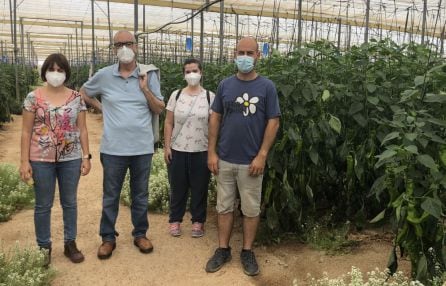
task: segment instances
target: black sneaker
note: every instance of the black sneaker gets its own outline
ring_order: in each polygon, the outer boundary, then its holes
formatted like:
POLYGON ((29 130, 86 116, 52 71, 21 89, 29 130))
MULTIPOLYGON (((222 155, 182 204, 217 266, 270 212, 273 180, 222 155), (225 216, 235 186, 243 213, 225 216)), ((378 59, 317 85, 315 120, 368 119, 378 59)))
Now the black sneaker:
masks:
POLYGON ((232 257, 231 254, 231 249, 230 247, 228 248, 217 248, 214 254, 209 260, 207 263, 206 268, 205 267, 206 272, 212 273, 218 271, 225 263, 230 261, 232 257))
POLYGON ((240 257, 242 265, 243 265, 244 273, 249 276, 254 276, 259 274, 259 268, 253 251, 251 250, 242 250, 240 257))

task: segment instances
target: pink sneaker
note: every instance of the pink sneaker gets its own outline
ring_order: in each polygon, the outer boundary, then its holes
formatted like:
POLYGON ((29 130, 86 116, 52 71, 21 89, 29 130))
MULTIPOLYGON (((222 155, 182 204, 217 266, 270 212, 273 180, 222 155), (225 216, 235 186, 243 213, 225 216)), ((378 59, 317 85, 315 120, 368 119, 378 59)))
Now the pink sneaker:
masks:
POLYGON ((198 238, 203 236, 204 234, 204 225, 203 223, 195 222, 192 226, 192 237, 194 238, 198 238))
POLYGON ((169 232, 171 236, 176 237, 180 236, 181 234, 180 223, 178 222, 172 222, 174 223, 170 223, 169 228, 169 232))

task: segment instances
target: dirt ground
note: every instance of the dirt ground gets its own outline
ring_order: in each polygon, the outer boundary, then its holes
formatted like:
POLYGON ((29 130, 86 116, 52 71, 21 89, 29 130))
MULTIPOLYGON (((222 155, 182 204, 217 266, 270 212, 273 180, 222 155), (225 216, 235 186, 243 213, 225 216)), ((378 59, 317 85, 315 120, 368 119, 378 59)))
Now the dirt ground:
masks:
MULTIPOLYGON (((295 278, 304 285, 308 282, 307 273, 319 278, 326 271, 330 277, 336 277, 346 273, 354 266, 359 267, 364 272, 372 270, 376 267, 383 269, 386 265, 391 245, 389 237, 370 230, 355 236, 360 242, 359 247, 349 254, 333 256, 327 255, 322 251, 313 250, 308 246, 294 242, 286 242, 280 245, 256 247, 256 253, 261 271, 260 275, 252 278, 243 274, 240 263, 239 254, 241 246, 241 223, 238 217, 231 241, 233 260, 216 273, 210 274, 205 272, 204 267, 217 245, 216 213, 210 208, 204 237, 196 239, 190 237, 190 216, 186 217, 183 224, 183 235, 177 239, 168 235, 168 215, 149 214, 150 227, 148 235, 154 245, 154 252, 150 254, 141 254, 133 244, 131 233, 132 227, 129 208, 121 205, 116 229, 120 234, 117 240, 117 247, 110 260, 99 260, 95 255, 101 240, 98 234, 101 209, 102 187, 102 171, 99 159, 99 147, 102 130, 101 115, 89 114, 87 118, 91 152, 93 156, 91 174, 81 178, 78 194, 78 236, 77 243, 87 259, 81 264, 73 264, 63 254, 63 237, 62 212, 56 195, 52 218, 52 233, 53 247, 52 266, 58 273, 52 285, 196 285, 292 285, 295 278)), ((33 219, 33 209, 18 212, 10 221, 0 224, 0 239, 4 247, 11 247, 17 240, 22 245, 35 245, 33 219)), ((19 165, 20 157, 20 144, 21 116, 15 116, 13 122, 5 125, 0 133, 0 162, 19 165)), ((400 265, 400 269, 408 270, 408 261, 403 261, 400 265)))

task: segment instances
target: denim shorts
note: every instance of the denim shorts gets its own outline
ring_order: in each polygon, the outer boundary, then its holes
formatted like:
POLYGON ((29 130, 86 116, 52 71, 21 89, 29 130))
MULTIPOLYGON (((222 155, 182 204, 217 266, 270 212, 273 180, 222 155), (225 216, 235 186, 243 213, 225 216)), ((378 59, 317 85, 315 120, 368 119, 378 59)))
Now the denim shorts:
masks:
POLYGON ((249 165, 233 164, 220 159, 218 163, 219 167, 217 178, 217 204, 216 208, 218 213, 221 214, 229 213, 234 211, 234 205, 238 188, 240 196, 242 213, 247 217, 257 217, 260 213, 261 196, 263 175, 255 176, 251 176, 249 173, 249 165))

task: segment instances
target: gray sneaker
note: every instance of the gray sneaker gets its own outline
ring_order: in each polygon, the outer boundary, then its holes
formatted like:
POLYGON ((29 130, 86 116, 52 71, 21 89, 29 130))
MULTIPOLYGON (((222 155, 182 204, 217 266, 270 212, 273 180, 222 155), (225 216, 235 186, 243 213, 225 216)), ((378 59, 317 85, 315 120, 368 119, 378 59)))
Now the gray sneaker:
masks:
POLYGON ((205 267, 206 272, 211 273, 218 271, 225 263, 230 261, 232 257, 231 254, 231 249, 230 247, 226 249, 224 248, 217 248, 214 254, 209 260, 207 263, 206 268, 205 267))
POLYGON ((243 266, 244 273, 249 276, 254 276, 259 274, 259 268, 253 251, 251 250, 242 250, 241 254, 240 255, 241 262, 243 266))

